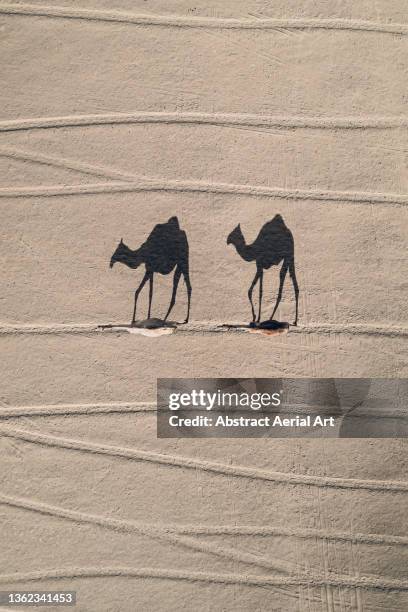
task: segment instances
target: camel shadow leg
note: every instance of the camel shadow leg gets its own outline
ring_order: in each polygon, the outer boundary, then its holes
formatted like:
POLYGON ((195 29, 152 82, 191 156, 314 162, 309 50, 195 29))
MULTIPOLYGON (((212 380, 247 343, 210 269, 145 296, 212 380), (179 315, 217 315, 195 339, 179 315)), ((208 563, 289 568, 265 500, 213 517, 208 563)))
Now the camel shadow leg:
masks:
POLYGON ((276 303, 274 309, 270 318, 270 320, 273 320, 276 311, 278 307, 282 297, 283 288, 286 275, 288 270, 288 266, 286 262, 283 263, 280 273, 280 282, 278 294, 276 303))
POLYGON ((263 296, 263 270, 260 271, 259 282, 259 300, 258 315, 257 322, 259 323, 261 319, 262 298, 263 296))
POLYGON ((170 304, 166 315, 164 319, 166 321, 175 303, 176 299, 176 295, 179 282, 181 274, 181 271, 179 267, 177 267, 174 274, 173 281, 173 289, 170 304))
POLYGON ((187 315, 185 320, 184 323, 188 323, 190 314, 190 309, 191 299, 192 289, 189 277, 189 273, 185 270, 183 274, 184 275, 184 279, 186 284, 188 300, 187 315))
POLYGON ((136 309, 138 297, 149 277, 149 274, 146 272, 138 288, 135 292, 134 307, 133 316, 131 324, 132 326, 135 322, 136 316, 136 309))
POLYGON ((149 278, 149 296, 148 315, 148 319, 152 318, 151 317, 151 308, 153 293, 153 273, 150 273, 149 278))
POLYGON ((296 309, 294 325, 296 326, 297 325, 298 317, 298 307, 299 289, 296 277, 294 260, 292 261, 289 266, 289 273, 292 280, 294 290, 295 294, 296 309))
POLYGON ((252 313, 252 320, 254 323, 256 318, 254 306, 252 298, 253 290, 260 277, 260 272, 258 269, 254 278, 248 291, 248 297, 251 305, 252 313))

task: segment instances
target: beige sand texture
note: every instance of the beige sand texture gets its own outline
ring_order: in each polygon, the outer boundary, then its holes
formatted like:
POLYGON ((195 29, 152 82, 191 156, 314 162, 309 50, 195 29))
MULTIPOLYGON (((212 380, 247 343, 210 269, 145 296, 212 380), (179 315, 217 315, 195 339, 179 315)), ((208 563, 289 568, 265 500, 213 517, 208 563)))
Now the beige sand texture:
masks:
MULTIPOLYGON (((347 612, 392 612, 408 610, 408 457, 406 440, 160 440, 156 439, 155 390, 157 377, 408 376, 407 239, 408 218, 407 131, 408 9, 406 0, 64 0, 8 3, 0 0, 0 180, 1 250, 0 341, 2 357, 0 396, 1 518, 0 589, 77 590, 77 612, 347 612), (144 273, 118 264, 110 271, 108 262, 121 237, 132 249, 139 246, 153 228, 175 214, 188 235, 193 290, 191 323, 161 338, 99 330, 98 325, 131 322, 133 293, 144 273), (248 323, 250 315, 247 293, 256 265, 242 260, 225 238, 239 222, 248 243, 274 214, 281 213, 294 235, 300 296, 299 327, 274 337, 218 329, 222 323, 248 323)), ((152 315, 163 318, 171 297, 172 277, 156 275, 152 315)), ((270 316, 279 281, 277 267, 265 273, 263 317, 270 316)), ((294 313, 293 293, 288 280, 278 317, 292 322, 294 313)), ((182 321, 187 307, 183 282, 172 318, 182 321)), ((147 287, 139 302, 139 317, 147 313, 147 287)))

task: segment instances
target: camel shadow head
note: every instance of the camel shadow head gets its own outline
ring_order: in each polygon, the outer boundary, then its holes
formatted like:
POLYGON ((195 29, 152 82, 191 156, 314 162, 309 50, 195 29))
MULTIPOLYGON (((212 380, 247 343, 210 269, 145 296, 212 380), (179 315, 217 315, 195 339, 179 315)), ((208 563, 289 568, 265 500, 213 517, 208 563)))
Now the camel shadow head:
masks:
POLYGON ((126 245, 124 245, 122 237, 118 245, 111 258, 109 265, 111 269, 115 263, 119 261, 123 261, 123 257, 125 256, 126 250, 126 245))
POLYGON ((241 228, 239 223, 231 232, 228 236, 227 239, 227 245, 231 244, 235 244, 238 239, 242 237, 242 233, 241 228))

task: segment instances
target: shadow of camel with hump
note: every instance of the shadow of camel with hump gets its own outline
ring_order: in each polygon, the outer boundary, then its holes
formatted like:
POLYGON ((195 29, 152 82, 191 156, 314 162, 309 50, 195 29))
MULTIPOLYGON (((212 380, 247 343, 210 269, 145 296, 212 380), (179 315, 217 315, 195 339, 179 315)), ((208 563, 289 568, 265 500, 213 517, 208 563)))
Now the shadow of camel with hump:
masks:
POLYGON ((270 221, 264 224, 255 241, 247 246, 239 224, 227 237, 227 244, 232 244, 236 249, 239 255, 246 261, 256 261, 256 273, 248 291, 248 295, 252 310, 252 322, 260 323, 263 291, 263 271, 282 262, 280 273, 280 284, 276 303, 270 318, 272 321, 281 300, 284 282, 288 270, 292 281, 295 295, 296 311, 294 325, 297 325, 298 317, 298 302, 299 290, 295 272, 294 249, 294 240, 291 232, 283 220, 282 216, 278 214, 270 221), (257 319, 255 313, 252 297, 254 287, 259 282, 259 305, 257 319))
POLYGON ((188 323, 192 290, 189 277, 189 247, 186 233, 180 229, 177 217, 172 217, 165 223, 156 225, 146 240, 138 250, 132 250, 121 240, 111 258, 110 263, 111 269, 117 261, 133 269, 138 268, 141 264, 145 264, 145 274, 139 286, 135 292, 133 315, 131 325, 135 324, 136 318, 136 310, 138 297, 145 284, 149 280, 149 293, 148 320, 151 316, 151 308, 153 293, 153 279, 154 273, 167 275, 175 268, 173 280, 173 289, 170 304, 164 321, 166 321, 175 303, 178 285, 181 275, 183 275, 187 290, 188 302, 187 315, 184 323, 188 323))

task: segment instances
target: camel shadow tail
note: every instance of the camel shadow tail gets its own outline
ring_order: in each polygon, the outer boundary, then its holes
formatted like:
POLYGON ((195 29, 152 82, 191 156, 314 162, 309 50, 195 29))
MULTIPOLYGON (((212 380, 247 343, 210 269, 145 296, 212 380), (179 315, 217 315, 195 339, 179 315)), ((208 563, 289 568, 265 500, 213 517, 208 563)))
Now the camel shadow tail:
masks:
POLYGON ((186 233, 180 229, 177 217, 172 217, 165 223, 156 225, 146 240, 139 249, 132 250, 121 240, 110 260, 110 267, 119 262, 132 269, 137 269, 140 265, 145 264, 145 274, 139 286, 135 291, 133 316, 131 324, 135 325, 137 302, 140 293, 147 281, 149 281, 149 295, 148 318, 151 319, 151 309, 153 294, 153 278, 155 273, 166 275, 174 270, 173 287, 170 304, 164 320, 168 318, 176 301, 176 296, 180 277, 183 276, 187 290, 188 302, 187 315, 184 323, 188 323, 190 312, 191 295, 192 291, 189 275, 189 247, 186 233))
POLYGON ((281 300, 285 278, 288 271, 292 281, 295 297, 296 308, 294 325, 297 325, 298 317, 298 305, 299 289, 295 273, 294 240, 291 232, 284 222, 282 216, 278 214, 270 221, 264 224, 253 244, 246 244, 240 225, 239 225, 228 235, 227 244, 232 244, 243 259, 249 262, 256 262, 256 273, 248 291, 248 296, 251 306, 253 323, 259 323, 261 318, 263 290, 263 277, 264 271, 275 265, 281 265, 279 290, 274 308, 270 317, 272 321, 281 300), (257 283, 259 284, 259 300, 258 313, 256 317, 252 296, 253 291, 257 283))

